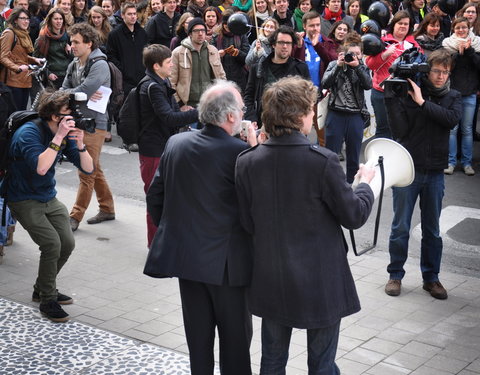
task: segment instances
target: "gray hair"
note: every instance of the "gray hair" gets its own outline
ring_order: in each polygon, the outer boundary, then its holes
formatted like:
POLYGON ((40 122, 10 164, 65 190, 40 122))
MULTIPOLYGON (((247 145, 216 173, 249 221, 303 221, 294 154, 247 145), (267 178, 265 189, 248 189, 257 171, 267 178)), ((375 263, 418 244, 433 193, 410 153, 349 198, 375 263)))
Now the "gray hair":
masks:
POLYGON ((213 84, 202 94, 198 107, 200 121, 204 124, 210 124, 218 126, 226 122, 228 113, 229 114, 239 110, 239 105, 238 100, 235 96, 233 90, 240 92, 238 85, 231 81, 219 80, 215 80, 213 84))

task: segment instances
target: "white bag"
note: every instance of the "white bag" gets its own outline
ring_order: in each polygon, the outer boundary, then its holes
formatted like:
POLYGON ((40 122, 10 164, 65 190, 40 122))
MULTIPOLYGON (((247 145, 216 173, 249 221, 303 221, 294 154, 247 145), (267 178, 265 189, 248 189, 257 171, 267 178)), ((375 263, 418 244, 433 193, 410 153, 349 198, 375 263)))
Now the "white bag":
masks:
POLYGON ((328 91, 321 101, 318 102, 317 107, 317 125, 319 130, 321 130, 325 125, 325 123, 328 111, 328 103, 331 93, 329 92, 328 91))

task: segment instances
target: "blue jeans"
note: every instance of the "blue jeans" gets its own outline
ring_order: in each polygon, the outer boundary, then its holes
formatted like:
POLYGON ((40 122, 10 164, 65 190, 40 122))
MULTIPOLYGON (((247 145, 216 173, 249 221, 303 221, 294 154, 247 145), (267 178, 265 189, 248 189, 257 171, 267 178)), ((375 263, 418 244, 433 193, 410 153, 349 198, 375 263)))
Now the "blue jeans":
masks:
POLYGON ((354 114, 344 112, 329 110, 326 119, 326 147, 337 154, 341 152, 342 144, 345 140, 346 148, 346 179, 348 183, 352 183, 359 167, 359 159, 363 136, 363 126, 364 124, 360 113, 354 114))
POLYGON ((423 173, 416 170, 414 182, 410 186, 404 187, 393 187, 393 203, 394 215, 389 242, 390 263, 387 269, 391 279, 400 280, 404 277, 405 271, 403 267, 407 259, 408 253, 408 245, 411 220, 417 197, 420 196, 421 224, 422 231, 421 248, 421 269, 424 282, 438 281, 443 245, 439 227, 439 221, 444 193, 444 172, 429 172, 423 173))
MULTIPOLYGON (((315 329, 307 329, 308 361, 308 375, 336 375, 340 374, 340 370, 335 363, 335 359, 339 336, 340 320, 337 323, 330 327, 315 329)), ((262 318, 262 353, 260 375, 286 375, 285 369, 288 359, 288 351, 291 337, 292 327, 283 326, 269 319, 262 318)))
POLYGON ((20 88, 8 86, 10 88, 16 108, 17 111, 24 110, 28 109, 27 108, 28 101, 29 97, 29 88, 20 88))
POLYGON ((8 235, 7 228, 16 224, 16 222, 13 218, 7 205, 5 208, 6 210, 6 217, 5 226, 1 226, 2 211, 3 207, 3 202, 4 202, 3 198, 0 198, 0 245, 5 245, 8 235))
POLYGON ((456 166, 457 154, 457 132, 460 125, 461 137, 461 165, 464 167, 471 166, 472 162, 473 138, 473 119, 475 114, 476 104, 476 94, 466 96, 462 96, 462 100, 463 112, 460 124, 450 131, 449 146, 449 165, 456 166))
POLYGON ((387 113, 385 104, 384 99, 384 93, 378 90, 372 89, 371 92, 371 103, 374 110, 375 117, 376 123, 376 129, 375 138, 387 138, 391 139, 392 137, 388 121, 387 113))

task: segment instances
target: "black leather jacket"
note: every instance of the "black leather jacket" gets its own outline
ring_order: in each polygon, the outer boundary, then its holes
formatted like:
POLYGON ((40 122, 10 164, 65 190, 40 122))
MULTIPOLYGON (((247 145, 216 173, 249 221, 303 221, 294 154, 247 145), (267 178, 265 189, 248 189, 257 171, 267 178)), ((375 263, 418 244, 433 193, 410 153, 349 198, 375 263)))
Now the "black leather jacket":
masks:
POLYGON ((354 113, 359 113, 362 109, 365 103, 364 90, 370 90, 372 87, 372 81, 369 68, 362 63, 354 68, 345 64, 347 70, 337 65, 337 60, 330 62, 322 78, 322 88, 326 89, 330 89, 331 93, 328 105, 329 109, 345 112, 354 113))

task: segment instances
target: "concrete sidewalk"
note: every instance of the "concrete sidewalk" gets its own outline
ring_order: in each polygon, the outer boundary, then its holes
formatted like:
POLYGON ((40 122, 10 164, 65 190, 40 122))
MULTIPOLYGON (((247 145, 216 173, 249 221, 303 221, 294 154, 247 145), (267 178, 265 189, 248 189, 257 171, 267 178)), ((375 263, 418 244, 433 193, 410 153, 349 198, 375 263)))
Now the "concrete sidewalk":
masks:
MULTIPOLYGON (((141 374, 142 364, 135 370, 125 368, 121 362, 131 362, 138 348, 149 355, 143 366, 144 374, 169 374, 179 359, 176 373, 181 370, 186 357, 181 353, 188 353, 184 333, 179 293, 176 279, 155 279, 144 276, 142 272, 147 252, 146 243, 145 207, 137 201, 116 197, 116 220, 96 225, 87 225, 84 220, 75 234, 77 247, 59 277, 58 286, 63 293, 73 296, 75 303, 65 308, 75 322, 59 326, 48 322, 50 329, 58 331, 72 329, 83 333, 75 337, 85 360, 80 368, 71 363, 68 371, 58 370, 58 374, 99 374, 103 372, 95 368, 102 360, 117 364, 114 374, 141 374), (174 355, 168 371, 152 365, 155 360, 169 362, 169 355, 174 355), (97 335, 104 345, 88 339, 97 335), (116 342, 116 350, 104 343, 116 342)), ((423 290, 418 260, 409 261, 401 297, 388 297, 383 290, 386 280, 387 253, 383 251, 355 258, 350 251, 349 258, 362 304, 362 311, 342 321, 337 363, 344 375, 362 374, 379 375, 410 374, 415 375, 480 374, 480 279, 445 272, 441 272, 441 281, 450 293, 447 301, 437 301, 423 290)), ((0 270, 0 300, 0 357, 16 358, 22 352, 28 352, 30 334, 35 335, 35 326, 42 326, 46 320, 24 306, 38 306, 30 300, 38 263, 39 251, 19 224, 14 237, 14 245, 6 248, 6 254, 0 270), (23 323, 9 324, 6 314, 21 314, 23 323)), ((292 338, 287 374, 307 374, 306 333, 296 329, 292 338)), ((254 336, 251 348, 253 371, 258 374, 261 354, 260 331, 260 319, 254 318, 254 336)), ((76 191, 59 187, 58 198, 70 208, 74 200, 76 191)), ((29 374, 28 370, 3 365, 0 359, 0 374, 29 374)), ((43 374, 42 370, 47 362, 52 366, 52 361, 44 356, 35 356, 29 348, 38 366, 35 373, 43 374)), ((86 219, 97 212, 94 199, 87 214, 86 219)), ((60 333, 51 345, 60 345, 63 337, 60 333)), ((45 343, 40 350, 46 350, 45 343)))

